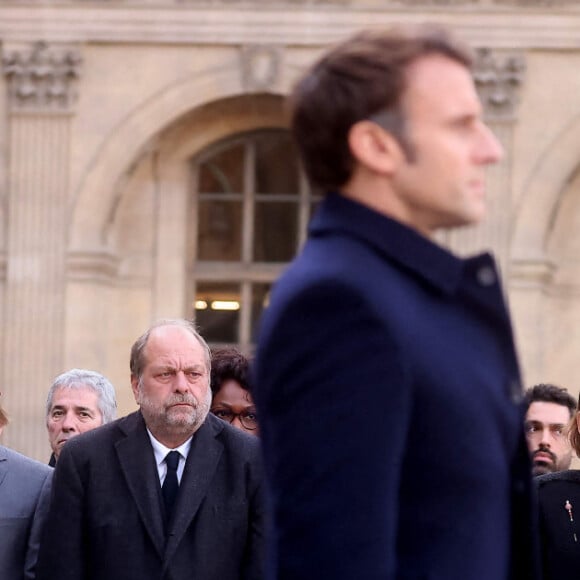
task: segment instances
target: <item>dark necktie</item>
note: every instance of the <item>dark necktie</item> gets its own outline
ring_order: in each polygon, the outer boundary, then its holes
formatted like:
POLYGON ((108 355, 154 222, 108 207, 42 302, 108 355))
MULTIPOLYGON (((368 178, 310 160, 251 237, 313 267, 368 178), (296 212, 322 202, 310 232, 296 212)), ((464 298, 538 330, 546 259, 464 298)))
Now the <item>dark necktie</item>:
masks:
POLYGON ((176 451, 171 451, 166 456, 165 460, 167 467, 167 471, 162 488, 162 495, 164 500, 167 523, 171 518, 172 512, 179 489, 179 485, 177 475, 177 467, 179 463, 180 454, 176 451))

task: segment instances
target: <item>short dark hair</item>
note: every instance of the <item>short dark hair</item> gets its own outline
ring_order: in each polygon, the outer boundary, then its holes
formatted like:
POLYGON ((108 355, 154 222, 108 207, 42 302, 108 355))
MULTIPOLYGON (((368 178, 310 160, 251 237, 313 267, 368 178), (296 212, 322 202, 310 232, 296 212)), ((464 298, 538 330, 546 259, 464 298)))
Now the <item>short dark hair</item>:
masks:
POLYGON ((239 383, 242 388, 251 393, 251 387, 249 367, 249 360, 237 348, 230 347, 215 349, 212 353, 212 357, 210 385, 211 390, 214 395, 218 392, 225 381, 232 379, 239 383))
POLYGON ((545 402, 554 403, 568 408, 571 418, 576 411, 577 407, 576 401, 565 388, 548 383, 541 383, 535 385, 527 390, 525 394, 526 409, 534 402, 545 402))
POLYGON ((430 26, 412 27, 362 31, 332 49, 313 65, 296 85, 289 101, 292 132, 300 153, 305 170, 312 184, 325 190, 338 189, 350 180, 355 163, 348 144, 348 133, 355 123, 379 114, 383 120, 379 124, 391 132, 408 155, 408 146, 405 142, 404 118, 401 106, 401 98, 406 87, 406 73, 409 66, 423 56, 442 55, 470 69, 473 61, 469 50, 442 28, 430 26))

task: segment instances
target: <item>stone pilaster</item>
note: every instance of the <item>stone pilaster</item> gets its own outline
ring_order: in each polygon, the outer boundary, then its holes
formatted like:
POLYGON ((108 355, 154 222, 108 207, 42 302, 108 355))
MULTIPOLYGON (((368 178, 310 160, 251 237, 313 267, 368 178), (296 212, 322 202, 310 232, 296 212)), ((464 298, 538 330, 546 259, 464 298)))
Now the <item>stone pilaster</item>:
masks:
POLYGON ((492 249, 506 280, 509 274, 510 239, 512 224, 512 193, 513 135, 519 91, 522 84, 525 70, 525 62, 520 55, 506 55, 494 54, 490 49, 479 49, 476 54, 474 78, 484 109, 486 121, 504 148, 504 157, 500 164, 489 167, 487 171, 487 217, 478 227, 455 230, 448 234, 447 241, 450 247, 462 255, 470 254, 485 249, 492 249))
POLYGON ((76 50, 37 43, 32 46, 5 51, 2 61, 8 89, 9 120, 8 124, 10 156, 8 162, 6 282, 5 290, 4 361, 8 362, 2 370, 2 382, 6 396, 5 402, 12 415, 19 417, 19 429, 6 430, 6 441, 16 449, 38 458, 48 454, 48 448, 35 449, 45 430, 41 417, 47 390, 52 378, 62 370, 64 325, 65 265, 69 192, 70 120, 76 98, 75 87, 79 71, 80 58, 76 50))

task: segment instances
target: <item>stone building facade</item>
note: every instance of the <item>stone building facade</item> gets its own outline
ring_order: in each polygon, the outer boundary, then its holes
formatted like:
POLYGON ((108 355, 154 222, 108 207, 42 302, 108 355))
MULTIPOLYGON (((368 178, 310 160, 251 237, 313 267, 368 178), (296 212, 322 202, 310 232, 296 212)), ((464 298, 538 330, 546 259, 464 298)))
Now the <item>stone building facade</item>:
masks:
POLYGON ((321 194, 308 188, 288 138, 283 100, 299 73, 327 46, 361 28, 427 21, 449 25, 477 51, 476 78, 488 121, 506 148, 505 161, 489 171, 489 218, 483 226, 446 235, 440 240, 462 254, 493 248, 501 264, 514 317, 525 382, 552 381, 579 392, 580 353, 580 6, 573 0, 0 0, 0 329, 0 390, 12 420, 2 442, 39 459, 48 458, 44 419, 45 394, 53 377, 67 368, 84 367, 101 371, 116 384, 121 415, 135 409, 129 385, 128 355, 131 344, 150 322, 161 317, 195 317, 212 343, 237 343, 250 351, 257 318, 267 301, 269 287, 304 239, 307 221, 321 194))

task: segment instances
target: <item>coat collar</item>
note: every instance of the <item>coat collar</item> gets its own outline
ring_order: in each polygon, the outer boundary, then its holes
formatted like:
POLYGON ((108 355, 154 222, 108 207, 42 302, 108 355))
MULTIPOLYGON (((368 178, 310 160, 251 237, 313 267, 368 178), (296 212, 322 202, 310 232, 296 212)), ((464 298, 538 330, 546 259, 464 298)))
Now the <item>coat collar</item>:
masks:
POLYGON ((494 267, 493 260, 488 253, 465 260, 459 258, 412 229, 353 200, 337 193, 328 193, 317 214, 313 218, 309 229, 312 237, 324 236, 337 230, 360 239, 371 245, 382 254, 445 294, 453 294, 458 290, 466 269, 472 269, 486 263, 494 267))
POLYGON ((568 470, 551 473, 538 476, 534 479, 539 486, 552 481, 564 481, 575 482, 580 483, 580 470, 572 469, 573 470, 568 470))

